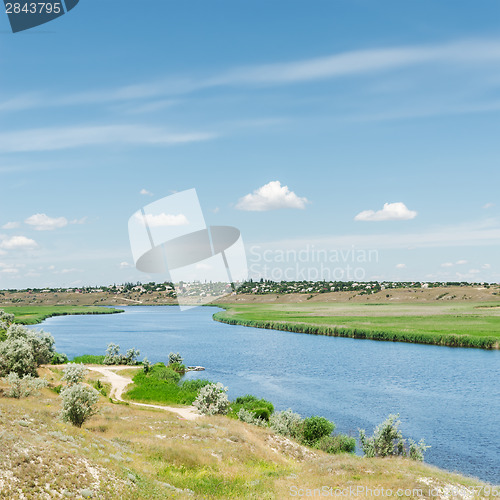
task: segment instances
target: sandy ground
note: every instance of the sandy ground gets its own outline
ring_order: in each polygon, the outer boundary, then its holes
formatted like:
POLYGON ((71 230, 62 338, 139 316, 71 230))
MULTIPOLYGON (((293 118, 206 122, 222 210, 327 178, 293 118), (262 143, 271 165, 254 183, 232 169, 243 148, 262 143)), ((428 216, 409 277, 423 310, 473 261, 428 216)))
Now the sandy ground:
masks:
POLYGON ((164 410, 175 413, 187 420, 194 420, 201 416, 194 406, 182 407, 174 407, 140 403, 123 400, 122 395, 127 386, 132 383, 132 380, 117 373, 117 371, 128 369, 130 369, 130 366, 118 366, 111 368, 107 367, 87 366, 88 369, 104 375, 104 381, 111 383, 111 391, 110 396, 116 400, 139 406, 155 408, 164 410))

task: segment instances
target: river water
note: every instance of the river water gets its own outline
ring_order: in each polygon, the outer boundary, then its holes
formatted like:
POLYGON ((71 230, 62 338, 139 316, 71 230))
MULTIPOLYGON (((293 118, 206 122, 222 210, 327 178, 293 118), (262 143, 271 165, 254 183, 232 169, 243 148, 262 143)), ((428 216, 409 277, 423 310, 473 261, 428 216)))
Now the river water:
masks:
POLYGON ((187 374, 188 378, 206 378, 228 385, 230 398, 249 393, 271 400, 277 410, 291 408, 302 416, 319 415, 335 421, 337 431, 357 436, 359 428, 367 429, 368 434, 391 413, 400 413, 403 435, 417 441, 422 438, 433 447, 426 452, 426 462, 500 485, 500 351, 492 351, 318 336, 227 325, 212 321, 212 314, 219 310, 212 307, 200 307, 182 312, 171 306, 126 306, 123 314, 55 317, 44 321, 41 327, 54 335, 57 350, 71 357, 82 354, 104 354, 107 343, 119 343, 123 352, 134 346, 152 362, 167 361, 169 352, 181 352, 186 365, 202 365, 207 371, 187 374))

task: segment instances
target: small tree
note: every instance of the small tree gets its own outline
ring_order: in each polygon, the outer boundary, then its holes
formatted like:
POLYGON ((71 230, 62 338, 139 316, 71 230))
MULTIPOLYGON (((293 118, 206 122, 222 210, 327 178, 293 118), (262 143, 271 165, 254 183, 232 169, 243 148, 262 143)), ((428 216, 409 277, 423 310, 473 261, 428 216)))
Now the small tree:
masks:
POLYGON ((112 365, 119 364, 121 356, 120 355, 120 347, 118 344, 110 343, 107 345, 106 354, 103 363, 107 365, 112 365))
POLYGON ((424 440, 420 440, 418 444, 410 439, 407 447, 406 441, 403 437, 399 427, 401 423, 399 419, 399 414, 391 414, 385 421, 377 426, 372 437, 367 437, 364 430, 358 430, 363 451, 366 457, 373 457, 400 456, 409 457, 415 460, 423 461, 424 453, 431 446, 426 446, 424 440))
POLYGON ((0 376, 5 376, 13 371, 19 376, 29 375, 36 376, 37 363, 36 362, 30 345, 26 340, 18 338, 9 338, 0 344, 0 376))
POLYGON ((2 380, 10 386, 5 392, 5 396, 16 398, 27 397, 35 393, 40 389, 47 386, 49 384, 45 379, 35 378, 30 375, 26 375, 20 378, 16 372, 12 372, 2 380))
POLYGON ((177 364, 181 365, 183 363, 183 359, 180 353, 176 353, 170 352, 168 358, 168 364, 177 364))
POLYGON ((62 399, 62 404, 61 417, 63 421, 71 423, 77 427, 82 427, 83 423, 97 412, 97 403, 99 399, 99 393, 93 388, 88 387, 78 383, 66 387, 62 389, 60 394, 62 399))
POLYGON ((143 372, 146 374, 150 372, 152 366, 146 356, 143 360, 142 365, 143 363, 143 372))
POLYGON ((219 383, 215 384, 211 383, 201 388, 196 399, 193 404, 203 415, 227 414, 230 404, 227 395, 228 388, 219 383))
POLYGON ((69 363, 71 364, 66 365, 63 371, 63 375, 62 380, 66 381, 70 385, 77 384, 83 381, 85 377, 88 372, 87 368, 81 363, 79 364, 73 363, 69 363))
POLYGON ((303 420, 302 427, 302 441, 307 445, 312 446, 322 438, 331 435, 336 425, 323 417, 316 416, 312 416, 303 420))
POLYGON ((123 363, 129 365, 136 365, 137 363, 137 358, 140 354, 140 351, 134 348, 129 348, 131 349, 128 349, 124 358, 123 363))

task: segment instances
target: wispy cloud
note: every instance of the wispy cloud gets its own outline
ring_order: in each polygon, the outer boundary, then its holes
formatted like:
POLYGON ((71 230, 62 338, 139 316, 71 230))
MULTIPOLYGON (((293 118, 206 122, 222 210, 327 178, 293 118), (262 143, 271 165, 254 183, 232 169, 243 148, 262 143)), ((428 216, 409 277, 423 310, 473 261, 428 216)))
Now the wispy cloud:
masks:
POLYGON ((6 250, 28 250, 36 248, 38 245, 34 240, 21 235, 9 237, 0 239, 0 248, 6 250))
POLYGON ((8 222, 1 226, 2 229, 7 229, 7 230, 11 229, 15 229, 19 227, 21 223, 17 222, 13 221, 14 222, 8 222))
POLYGON ((109 89, 102 89, 80 92, 59 96, 31 93, 12 97, 0 103, 0 111, 11 111, 41 107, 69 106, 151 100, 135 108, 137 112, 147 112, 171 105, 172 101, 164 97, 185 94, 211 87, 244 86, 268 86, 293 84, 352 76, 367 75, 405 68, 432 65, 456 67, 474 67, 500 61, 500 39, 467 39, 435 44, 394 47, 351 51, 307 59, 258 65, 244 66, 232 68, 215 75, 198 78, 186 77, 168 78, 109 89))
POLYGON ((140 190, 140 194, 142 195, 149 196, 153 196, 153 193, 144 188, 140 190))
POLYGON ((272 181, 267 184, 240 198, 235 208, 240 210, 249 211, 266 211, 284 208, 304 209, 308 201, 306 198, 298 196, 286 186, 282 186, 280 181, 272 181))
POLYGON ((26 224, 32 226, 34 230, 41 231, 49 231, 64 227, 68 224, 68 220, 64 217, 60 217, 54 218, 48 216, 45 214, 39 213, 28 217, 25 221, 26 224))
POLYGON ((203 141, 215 138, 216 134, 203 132, 181 133, 170 132, 162 128, 137 125, 107 125, 103 126, 59 127, 23 130, 0 133, 0 153, 46 151, 67 149, 93 145, 100 145, 113 143, 128 144, 170 145, 203 141))

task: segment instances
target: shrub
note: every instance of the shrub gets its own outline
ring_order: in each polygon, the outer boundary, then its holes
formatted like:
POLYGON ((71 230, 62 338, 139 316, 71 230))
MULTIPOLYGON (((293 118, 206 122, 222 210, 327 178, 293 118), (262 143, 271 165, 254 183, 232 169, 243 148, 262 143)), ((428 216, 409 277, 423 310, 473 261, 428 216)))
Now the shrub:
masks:
POLYGON ((423 439, 417 445, 413 440, 409 439, 409 446, 407 446, 406 441, 403 437, 399 427, 401 423, 399 419, 399 414, 395 415, 391 414, 385 421, 377 426, 372 437, 367 437, 364 430, 359 430, 359 433, 362 449, 366 457, 373 457, 400 456, 409 457, 415 460, 423 461, 425 450, 430 446, 426 446, 423 439))
POLYGON ((97 404, 99 397, 99 393, 93 388, 87 387, 80 383, 78 383, 66 387, 62 389, 60 394, 62 399, 62 404, 61 417, 63 421, 71 423, 77 427, 81 427, 85 421, 97 412, 96 404, 97 404))
POLYGON ((66 365, 63 371, 63 375, 62 380, 68 382, 68 385, 78 384, 84 380, 85 376, 88 372, 87 368, 82 364, 71 363, 66 365))
POLYGON ((292 438, 296 438, 300 435, 302 422, 301 416, 290 409, 274 413, 270 416, 269 423, 272 430, 278 434, 292 438))
POLYGON ((322 438, 331 434, 335 427, 334 423, 323 417, 316 416, 312 416, 303 420, 301 428, 301 435, 300 437, 303 443, 307 445, 312 446, 322 438))
POLYGON ((150 372, 152 366, 147 357, 145 357, 142 362, 143 368, 143 372, 146 374, 150 372))
POLYGON ((26 341, 22 339, 11 339, 9 338, 0 344, 0 375, 6 375, 14 371, 19 376, 29 375, 36 376, 37 363, 36 363, 30 344, 26 341))
POLYGON ((330 454, 347 453, 354 453, 356 446, 356 438, 341 434, 337 434, 333 436, 324 436, 315 443, 314 447, 323 451, 330 454))
POLYGON ((227 414, 229 407, 229 401, 226 394, 228 389, 220 383, 215 384, 211 383, 201 388, 196 399, 193 404, 201 413, 206 415, 227 414))
POLYGON ((173 370, 177 373, 182 375, 185 374, 186 370, 186 366, 184 364, 176 363, 171 363, 167 366, 173 370))
POLYGON ((183 359, 180 353, 176 353, 170 352, 168 358, 168 363, 169 365, 174 364, 176 363, 181 364, 183 363, 183 359))
POLYGON ((262 418, 267 421, 272 413, 274 412, 274 407, 272 403, 264 399, 259 399, 253 395, 244 395, 236 398, 230 405, 230 416, 236 418, 240 409, 244 409, 253 412, 257 418, 262 418))
POLYGON ((123 364, 130 365, 136 365, 137 363, 137 358, 140 354, 140 351, 134 348, 129 348, 131 349, 128 349, 125 355, 126 356, 122 356, 122 360, 123 364))
POLYGON ((267 426, 267 422, 264 420, 260 418, 256 417, 254 413, 247 410, 243 408, 241 408, 238 413, 237 415, 239 420, 243 421, 244 422, 263 427, 267 426))
POLYGON ((13 324, 8 328, 6 333, 7 337, 7 341, 17 339, 25 340, 30 346, 37 366, 48 363, 50 362, 55 352, 54 347, 55 341, 52 335, 41 330, 37 331, 29 329, 22 325, 13 324))
POLYGON ((119 345, 113 343, 109 343, 106 350, 106 354, 104 358, 103 363, 107 365, 118 365, 122 364, 127 365, 138 365, 137 358, 140 354, 140 351, 134 348, 131 348, 127 350, 126 354, 121 354, 119 345))
POLYGON ((18 374, 12 371, 8 376, 3 379, 10 387, 5 392, 5 396, 16 398, 27 397, 36 392, 40 389, 47 386, 48 382, 44 379, 35 378, 30 375, 26 375, 20 378, 18 374))
POLYGON ((53 365, 64 364, 68 363, 69 360, 66 354, 62 353, 57 353, 56 351, 53 356, 50 363, 53 365))

